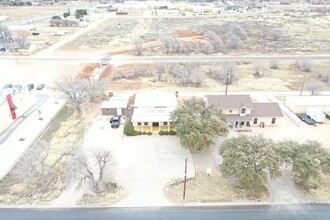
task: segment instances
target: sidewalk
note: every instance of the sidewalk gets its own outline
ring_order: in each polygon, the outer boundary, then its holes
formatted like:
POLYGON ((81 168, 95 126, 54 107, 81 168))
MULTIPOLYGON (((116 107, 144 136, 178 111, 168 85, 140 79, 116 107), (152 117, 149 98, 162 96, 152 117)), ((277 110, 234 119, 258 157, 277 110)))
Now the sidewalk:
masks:
POLYGON ((0 134, 0 179, 4 178, 16 164, 22 156, 35 142, 45 131, 52 121, 63 107, 65 104, 65 100, 56 101, 51 98, 46 98, 40 102, 39 105, 35 105, 25 113, 23 117, 18 118, 8 129, 0 134), (43 120, 39 120, 38 110, 40 109, 43 120))

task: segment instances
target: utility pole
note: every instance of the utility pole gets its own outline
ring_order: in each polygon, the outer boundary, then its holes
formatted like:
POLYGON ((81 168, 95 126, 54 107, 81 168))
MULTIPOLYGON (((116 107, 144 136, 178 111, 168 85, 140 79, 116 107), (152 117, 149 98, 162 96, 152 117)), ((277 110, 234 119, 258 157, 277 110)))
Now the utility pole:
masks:
POLYGON ((183 199, 185 199, 186 188, 186 184, 187 178, 186 179, 187 175, 187 158, 185 158, 185 169, 184 184, 183 195, 183 199))
POLYGON ((227 70, 226 78, 226 82, 225 95, 227 95, 228 86, 228 82, 229 74, 227 70))
POLYGON ((304 76, 301 88, 300 92, 300 96, 302 96, 302 93, 303 91, 306 78, 306 73, 304 73, 304 76))

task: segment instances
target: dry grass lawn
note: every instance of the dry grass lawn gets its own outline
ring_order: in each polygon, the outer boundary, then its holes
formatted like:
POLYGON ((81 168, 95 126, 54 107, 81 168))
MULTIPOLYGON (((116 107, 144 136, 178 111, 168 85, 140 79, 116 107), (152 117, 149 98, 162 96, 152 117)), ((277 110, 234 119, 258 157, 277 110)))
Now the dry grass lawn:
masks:
POLYGON ((126 197, 127 193, 124 189, 123 187, 119 186, 116 192, 114 193, 106 193, 99 195, 97 195, 93 193, 87 193, 83 195, 83 196, 78 203, 79 205, 83 205, 108 206, 112 205, 124 198, 126 197))
POLYGON ((196 174, 195 178, 188 180, 186 186, 186 196, 185 200, 182 199, 183 193, 183 183, 178 183, 174 180, 166 185, 164 191, 167 198, 171 201, 177 204, 199 202, 203 203, 214 202, 239 202, 258 201, 267 202, 271 200, 266 187, 260 196, 256 196, 252 191, 245 191, 237 188, 232 185, 229 181, 222 177, 219 172, 212 172, 212 175, 208 176, 208 175, 204 173, 200 173, 196 174))
POLYGON ((310 189, 309 192, 304 191, 305 195, 311 198, 316 201, 323 202, 329 202, 330 200, 330 176, 328 175, 322 175, 321 178, 321 180, 317 182, 318 187, 315 189, 310 189))

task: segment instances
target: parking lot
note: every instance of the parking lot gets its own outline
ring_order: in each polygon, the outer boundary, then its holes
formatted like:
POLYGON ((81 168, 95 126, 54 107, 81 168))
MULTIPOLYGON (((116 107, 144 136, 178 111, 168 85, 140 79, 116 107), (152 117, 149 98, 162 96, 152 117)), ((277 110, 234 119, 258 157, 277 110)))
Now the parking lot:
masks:
POLYGON ((120 128, 111 128, 109 121, 111 117, 103 116, 98 116, 95 120, 92 126, 85 137, 85 147, 89 149, 100 147, 105 147, 111 150, 116 162, 114 172, 116 181, 126 189, 128 196, 114 206, 147 206, 162 205, 164 206, 173 205, 165 198, 163 190, 165 184, 173 178, 182 177, 183 179, 184 173, 185 158, 188 158, 188 176, 193 176, 195 172, 190 152, 184 149, 180 146, 178 138, 174 136, 160 136, 156 135, 150 136, 142 136, 128 137, 123 134, 124 121, 123 119, 120 128))

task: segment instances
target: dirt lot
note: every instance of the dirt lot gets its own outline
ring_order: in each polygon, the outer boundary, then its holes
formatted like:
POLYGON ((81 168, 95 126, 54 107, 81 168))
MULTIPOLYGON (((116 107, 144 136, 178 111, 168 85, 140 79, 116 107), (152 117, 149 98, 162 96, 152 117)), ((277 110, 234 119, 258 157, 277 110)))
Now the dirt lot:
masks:
MULTIPOLYGON (((199 73, 204 78, 203 83, 199 86, 180 85, 179 81, 171 73, 171 68, 177 64, 167 64, 165 67, 165 71, 160 80, 159 80, 155 64, 127 64, 123 65, 112 66, 106 69, 103 74, 104 76, 112 81, 112 90, 137 90, 146 88, 153 89, 161 89, 171 91, 175 91, 184 92, 188 91, 195 92, 224 92, 226 86, 209 76, 209 66, 215 64, 201 64, 199 73), (136 71, 144 72, 146 76, 136 77, 133 76, 136 71), (119 75, 128 76, 120 79, 117 79, 119 75)), ((310 79, 318 77, 318 69, 322 67, 330 67, 330 61, 314 62, 315 69, 310 73, 306 73, 297 69, 294 61, 280 61, 280 69, 276 70, 268 68, 266 76, 257 79, 253 74, 254 72, 254 63, 239 63, 238 68, 237 80, 232 83, 228 88, 228 92, 249 91, 300 91, 304 76, 306 74, 306 83, 310 79)), ((329 90, 330 85, 329 83, 325 86, 325 90, 329 90)), ((268 60, 263 62, 268 65, 268 60)))
POLYGON ((6 16, 10 17, 10 21, 7 22, 9 22, 22 20, 27 19, 29 19, 40 16, 50 14, 57 12, 66 11, 68 8, 73 7, 81 7, 86 5, 86 2, 82 2, 78 1, 80 2, 73 2, 71 3, 69 2, 65 5, 56 4, 51 6, 43 5, 45 6, 14 6, 0 7, 0 15, 2 16, 6 16))
POLYGON ((67 45, 62 49, 67 50, 76 50, 78 49, 91 50, 102 47, 104 52, 112 54, 128 49, 132 49, 132 42, 140 36, 144 41, 146 49, 144 54, 148 55, 163 54, 164 50, 159 40, 165 36, 176 34, 181 42, 189 43, 202 43, 205 39, 204 35, 208 30, 212 30, 220 36, 225 44, 226 32, 230 23, 238 23, 242 25, 247 32, 248 36, 245 49, 240 51, 234 51, 224 50, 223 53, 228 54, 311 54, 325 54, 329 52, 329 33, 327 30, 330 17, 328 13, 323 12, 319 12, 319 9, 311 6, 296 6, 282 8, 275 8, 265 11, 253 13, 231 14, 209 17, 170 17, 166 18, 158 17, 151 18, 121 17, 114 17, 106 23, 100 25, 98 29, 79 38, 74 44, 67 45), (272 40, 268 33, 274 30, 283 31, 283 38, 280 40, 272 40))

